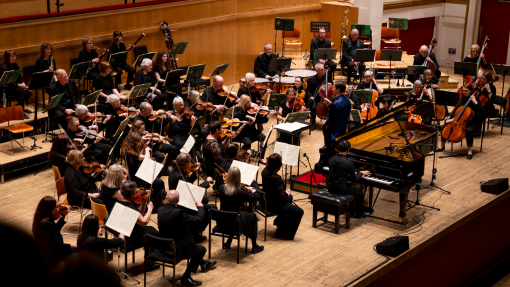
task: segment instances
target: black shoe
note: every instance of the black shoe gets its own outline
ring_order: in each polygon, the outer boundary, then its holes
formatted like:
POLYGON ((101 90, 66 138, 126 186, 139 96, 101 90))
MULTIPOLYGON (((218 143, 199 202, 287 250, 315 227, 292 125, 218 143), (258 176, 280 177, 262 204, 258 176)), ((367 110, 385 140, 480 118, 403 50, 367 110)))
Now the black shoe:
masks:
POLYGON ((144 268, 146 268, 146 271, 151 271, 157 269, 161 268, 160 267, 160 266, 155 264, 151 266, 152 265, 148 265, 144 264, 144 268))
POLYGON ((472 154, 467 154, 467 159, 470 160, 474 157, 473 156, 472 154))
POLYGON ((25 113, 24 115, 24 119, 29 119, 29 118, 25 113))
POLYGON ((181 278, 180 284, 184 286, 198 286, 202 285, 202 282, 193 280, 190 276, 189 278, 181 278))
POLYGON ((255 246, 257 247, 252 247, 252 253, 255 254, 263 251, 264 250, 264 246, 255 246))
POLYGON ((128 83, 127 82, 124 86, 124 89, 129 90, 133 89, 132 88, 132 85, 128 83))
POLYGON ((436 148, 436 150, 434 151, 438 152, 442 152, 446 149, 444 148, 438 148, 440 147, 436 148))
POLYGON ((231 249, 231 244, 227 243, 224 243, 223 245, 223 249, 231 249))
POLYGON ((206 259, 206 263, 202 265, 200 265, 201 269, 201 271, 205 273, 205 272, 209 271, 212 267, 216 265, 217 262, 215 261, 207 261, 206 259))
POLYGON ((28 109, 24 109, 24 112, 29 114, 33 112, 32 111, 28 109))

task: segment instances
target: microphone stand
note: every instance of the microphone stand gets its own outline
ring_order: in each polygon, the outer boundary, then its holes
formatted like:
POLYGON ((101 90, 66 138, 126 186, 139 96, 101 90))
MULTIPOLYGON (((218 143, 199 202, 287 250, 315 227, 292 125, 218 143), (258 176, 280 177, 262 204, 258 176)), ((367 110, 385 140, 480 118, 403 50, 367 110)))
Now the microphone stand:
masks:
MULTIPOLYGON (((314 172, 310 163, 309 158, 306 154, 305 152, 303 155, 303 156, 307 158, 308 163, 310 170, 310 176, 309 187, 310 187, 309 191, 309 195, 313 194, 312 193, 312 182, 313 184, 312 178, 314 179, 316 183, 318 183, 314 172)), ((309 200, 309 198, 307 196, 306 198, 296 199, 293 200, 295 201, 309 200)))

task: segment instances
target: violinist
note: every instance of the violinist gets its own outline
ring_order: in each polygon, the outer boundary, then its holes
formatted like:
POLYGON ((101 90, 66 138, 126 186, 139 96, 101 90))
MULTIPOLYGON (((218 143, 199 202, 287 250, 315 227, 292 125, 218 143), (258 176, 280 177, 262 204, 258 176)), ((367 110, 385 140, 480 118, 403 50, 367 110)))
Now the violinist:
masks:
MULTIPOLYGON (((50 160, 52 165, 57 167, 61 175, 65 174, 65 171, 68 165, 66 162, 67 160, 67 153, 69 144, 70 144, 67 138, 63 133, 54 138, 50 151, 47 156, 50 160)), ((83 148, 82 151, 83 153, 83 148)))
POLYGON ((89 111, 87 107, 83 105, 77 105, 75 109, 75 116, 79 119, 80 125, 91 129, 98 133, 102 131, 107 123, 111 117, 110 115, 97 117, 97 121, 96 122, 94 117, 94 113, 89 113, 89 111), (86 119, 90 117, 94 118, 93 120, 88 120, 86 119))
MULTIPOLYGON (((114 83, 111 73, 112 69, 110 63, 104 61, 99 64, 100 73, 99 76, 93 83, 93 88, 97 91, 102 90, 98 98, 98 104, 102 105, 106 104, 108 95, 113 94, 117 95, 120 99, 121 96, 114 83)), ((125 104, 125 102, 122 103, 125 104)))
POLYGON ((284 99, 280 102, 279 107, 278 116, 277 114, 277 119, 281 121, 284 121, 287 114, 294 112, 302 111, 306 111, 306 107, 301 105, 299 106, 295 105, 296 103, 295 99, 296 97, 296 90, 293 88, 289 88, 286 92, 286 99, 284 99))
MULTIPOLYGON (((237 141, 243 144, 242 149, 247 150, 251 150, 251 146, 253 142, 258 141, 263 142, 265 139, 265 135, 258 131, 253 124, 249 124, 244 127, 239 134, 235 139, 237 141)), ((250 97, 246 95, 241 95, 239 104, 234 110, 234 117, 239 119, 241 121, 250 121, 253 123, 255 123, 263 117, 259 112, 257 115, 250 115, 247 110, 250 108, 252 103, 250 97)), ((265 164, 264 153, 266 151, 261 151, 262 153, 260 156, 260 163, 265 164)), ((254 157, 255 153, 252 151, 250 156, 254 157)))
POLYGON ((229 144, 229 137, 225 137, 225 139, 220 142, 219 141, 220 136, 224 133, 220 122, 216 121, 212 121, 210 125, 210 133, 207 137, 203 145, 203 155, 207 162, 206 171, 207 176, 211 176, 214 175, 214 168, 216 167, 215 163, 216 164, 220 165, 223 159, 223 155, 225 151, 225 147, 229 144))
POLYGON ((87 133, 84 127, 79 124, 79 119, 75 117, 68 118, 68 129, 66 132, 72 141, 84 145, 86 144, 87 149, 84 153, 87 158, 95 158, 100 162, 104 164, 109 156, 109 153, 113 146, 99 142, 104 138, 102 136, 98 135, 93 131, 89 132, 87 138, 83 138, 87 133))
POLYGON ((474 63, 478 63, 480 57, 481 57, 480 66, 484 69, 488 68, 487 67, 487 62, 485 58, 483 53, 480 53, 480 46, 476 44, 475 44, 470 47, 470 55, 466 56, 463 61, 464 62, 474 63))
POLYGON ((189 136, 191 130, 195 124, 197 118, 186 109, 185 111, 184 103, 182 97, 176 96, 173 101, 173 106, 175 112, 170 115, 170 128, 169 132, 168 137, 173 139, 173 144, 179 148, 179 149, 183 147, 187 140, 189 136))
POLYGON ((110 116, 110 119, 106 122, 105 137, 112 140, 115 133, 119 127, 122 121, 128 117, 128 112, 121 110, 121 100, 118 96, 114 94, 110 94, 107 98, 104 111, 104 114, 110 116))
POLYGON ((332 103, 328 99, 324 100, 329 107, 329 113, 326 121, 324 125, 326 127, 323 131, 325 144, 327 147, 331 147, 337 137, 345 133, 347 128, 348 122, 350 115, 351 105, 351 101, 346 97, 341 95, 348 91, 345 83, 341 81, 335 81, 334 93, 338 95, 338 96, 332 98, 332 103))
POLYGON ((304 84, 303 79, 302 77, 298 76, 299 77, 295 77, 295 83, 293 88, 296 90, 296 97, 299 97, 301 101, 305 101, 306 95, 306 91, 303 84, 304 84))
POLYGON ((219 94, 219 92, 229 92, 228 89, 224 90, 224 80, 221 76, 217 75, 213 77, 213 84, 205 89, 202 94, 201 99, 204 102, 210 102, 214 105, 216 109, 220 109, 224 110, 226 105, 227 109, 240 101, 238 100, 234 101, 226 100, 226 97, 219 94))
POLYGON ((113 238, 109 239, 100 237, 101 226, 99 223, 99 219, 96 214, 89 214, 84 218, 82 228, 77 240, 77 249, 79 257, 87 256, 99 263, 107 264, 108 262, 105 261, 105 249, 110 249, 119 247, 124 246, 125 240, 125 235, 121 233, 119 234, 119 238, 113 238))
MULTIPOLYGON (((59 260, 63 259, 72 253, 76 252, 77 244, 76 242, 69 244, 64 243, 63 238, 60 231, 66 223, 65 218, 68 213, 59 213, 59 208, 55 199, 50 196, 45 196, 39 202, 34 215, 32 227, 32 231, 35 241, 39 242, 43 246, 48 249, 47 254, 51 256, 51 265, 53 265, 59 260), (58 219, 56 223, 54 221, 58 219)), ((70 205, 65 207, 70 208, 70 205)))
MULTIPOLYGON (((316 120, 316 109, 317 105, 320 101, 321 97, 319 94, 319 90, 322 85, 324 85, 325 79, 325 70, 323 64, 319 63, 315 65, 315 70, 317 74, 309 78, 307 82, 306 94, 305 103, 307 104, 307 108, 311 111, 310 117, 310 123, 315 124, 316 120)), ((332 79, 328 76, 328 84, 333 84, 332 79)))
MULTIPOLYGON (((51 44, 47 43, 44 43, 41 45, 40 56, 36 61, 35 66, 35 72, 56 71, 57 69, 55 60, 52 56, 53 53, 51 44)), ((55 75, 54 76, 54 81, 58 81, 55 75)))
POLYGON ((167 109, 170 110, 173 108, 169 105, 172 103, 175 96, 179 96, 182 97, 182 85, 180 82, 175 86, 168 89, 164 89, 163 85, 164 85, 168 72, 172 70, 171 64, 168 60, 168 56, 167 52, 162 51, 157 54, 156 58, 156 62, 154 66, 154 73, 156 80, 159 84, 163 93, 167 95, 167 109))
MULTIPOLYGON (((91 208, 91 204, 88 198, 92 198, 96 203, 103 204, 99 191, 96 186, 94 178, 101 172, 95 172, 89 175, 82 172, 81 169, 85 162, 84 157, 82 152, 77 150, 72 150, 68 153, 67 160, 71 166, 65 170, 64 181, 67 193, 67 200, 71 205, 83 207, 89 209, 91 208)), ((106 167, 104 165, 100 165, 100 170, 103 171, 106 167)))
MULTIPOLYGON (((445 122, 452 117, 457 109, 461 109, 467 104, 471 109, 474 113, 474 117, 471 121, 467 123, 465 130, 465 136, 468 149, 467 159, 470 160, 473 156, 472 150, 474 134, 481 129, 481 126, 485 116, 484 108, 481 104, 475 97, 473 94, 474 90, 472 85, 468 83, 464 85, 463 90, 463 96, 460 100, 460 102, 456 109, 455 109, 448 115, 444 117, 445 122)), ((445 144, 447 139, 441 136, 441 146, 435 151, 442 152, 445 150, 445 144)))
POLYGON ((352 75, 353 75, 354 67, 357 67, 360 76, 362 75, 365 69, 365 64, 362 62, 354 62, 354 57, 357 49, 364 49, 364 41, 358 38, 359 36, 359 31, 356 29, 352 29, 351 33, 347 39, 343 40, 342 57, 340 63, 342 67, 347 67, 347 85, 351 84, 350 80, 352 75))
POLYGON ((246 72, 245 77, 246 84, 240 87, 238 93, 238 95, 249 95, 253 103, 258 103, 262 102, 263 103, 271 93, 271 89, 259 90, 258 87, 255 82, 255 75, 252 73, 247 73, 246 72))
POLYGON ((121 201, 123 198, 121 194, 120 190, 122 183, 126 181, 127 171, 123 169, 122 165, 114 164, 107 169, 106 176, 101 185, 100 192, 104 204, 109 214, 112 210, 115 203, 121 201))
POLYGON ((195 90, 191 90, 188 95, 184 105, 189 108, 189 110, 193 112, 195 117, 198 119, 199 118, 206 115, 206 109, 202 109, 200 105, 200 94, 199 92, 195 90))
MULTIPOLYGON (((227 171, 231 168, 232 163, 236 158, 239 153, 239 145, 234 143, 235 144, 229 144, 226 148, 224 153, 224 157, 219 165, 221 169, 218 168, 218 173, 223 173, 223 171, 227 171)), ((223 176, 217 176, 216 179, 216 188, 219 188, 220 185, 225 183, 224 182, 223 176)), ((214 168, 216 169, 217 167, 215 164, 214 168)))
MULTIPOLYGON (((32 113, 30 110, 24 108, 25 100, 28 104, 28 99, 32 96, 32 92, 28 90, 28 87, 24 81, 22 76, 20 74, 14 83, 12 83, 6 86, 4 91, 6 95, 13 95, 17 102, 17 105, 21 105, 25 113, 32 113)), ((4 56, 5 62, 0 65, 0 75, 3 75, 4 72, 16 70, 20 69, 16 62, 17 57, 16 53, 12 50, 5 50, 4 56)), ((23 118, 28 119, 28 116, 25 114, 23 118)))
MULTIPOLYGON (((128 135, 124 140, 121 147, 121 155, 125 157, 128 170, 129 179, 135 182, 139 187, 143 187, 147 189, 151 188, 151 184, 144 181, 135 176, 139 169, 143 160, 147 157, 150 158, 151 149, 147 147, 138 133, 133 131, 128 134, 128 135)), ((164 181, 157 177, 152 184, 152 194, 151 199, 154 204, 155 211, 161 206, 163 198, 166 196, 164 181)), ((127 200, 129 196, 127 197, 123 195, 127 200)))
POLYGON ((98 58, 98 54, 96 50, 92 48, 94 47, 92 38, 87 36, 83 38, 82 43, 83 49, 79 53, 79 61, 80 63, 87 62, 91 62, 91 64, 97 63, 96 64, 96 65, 88 74, 86 79, 95 82, 100 79, 99 73, 100 75, 99 65, 100 59, 98 58))
POLYGON ((493 81, 493 77, 491 73, 489 72, 484 72, 480 78, 481 82, 482 93, 488 100, 485 106, 484 105, 485 114, 487 117, 496 115, 500 112, 494 107, 494 101, 496 98, 496 87, 492 84, 494 83, 488 83, 492 81, 493 81))
POLYGON ((314 66, 318 63, 320 63, 329 67, 329 75, 333 80, 334 76, 334 73, 336 69, 337 65, 335 62, 330 59, 327 60, 323 59, 316 59, 314 58, 315 52, 317 49, 322 48, 331 48, 331 42, 330 40, 325 38, 326 34, 326 31, 324 27, 320 27, 318 31, 318 37, 311 40, 310 51, 310 53, 312 61, 312 65, 314 66))
MULTIPOLYGON (((413 85, 413 89, 409 93, 407 97, 406 102, 419 100, 421 96, 421 99, 427 101, 433 101, 432 96, 429 92, 429 89, 422 84, 420 80, 416 80, 413 85)), ((431 125, 431 118, 429 117, 422 117, 423 121, 423 124, 427 125, 431 125)), ((406 121, 409 119, 405 119, 403 118, 407 116, 399 116, 398 120, 402 121, 406 121)))
POLYGON ((379 94, 382 94, 384 90, 383 91, 383 87, 379 85, 373 76, 373 72, 369 70, 364 72, 364 81, 360 81, 357 86, 356 90, 369 90, 371 85, 373 91, 375 91, 379 94))
POLYGON ((264 53, 256 57, 254 65, 254 71, 257 76, 261 78, 271 79, 272 77, 277 78, 280 76, 276 74, 276 71, 270 72, 269 71, 270 63, 271 59, 276 59, 277 55, 273 53, 273 48, 271 44, 267 43, 264 46, 264 53))
MULTIPOLYGON (((127 80, 126 84, 124 85, 124 89, 131 90, 132 86, 132 83, 134 79, 135 69, 131 66, 126 63, 122 66, 118 66, 114 68, 114 72, 117 74, 115 78, 115 83, 118 90, 119 83, 121 85, 123 70, 128 73, 127 80)), ((110 54, 114 54, 126 51, 126 47, 122 40, 123 40, 123 35, 121 31, 114 31, 113 36, 114 42, 116 38, 117 40, 111 49, 110 54)))
POLYGON ((57 81, 53 82, 50 87, 47 91, 50 97, 53 97, 58 95, 64 93, 64 94, 59 103, 55 108, 49 111, 50 117, 52 119, 56 119, 59 124, 63 127, 66 127, 66 116, 72 115, 76 106, 75 99, 80 98, 79 93, 76 85, 74 80, 68 78, 66 71, 62 69, 57 69, 55 74, 57 81))
MULTIPOLYGON (((164 102, 165 98, 160 89, 156 87, 157 82, 155 76, 153 72, 153 67, 152 60, 147 58, 142 61, 141 65, 142 69, 138 71, 135 75, 135 86, 142 84, 150 83, 151 85, 150 89, 147 90, 146 98, 149 100, 156 110, 163 109, 164 107, 164 102)), ((143 99, 140 96, 139 99, 143 99)))
MULTIPOLYGON (((145 130, 150 133, 162 131, 161 126, 165 127, 167 122, 165 119, 156 117, 153 119, 151 119, 151 114, 155 113, 151 104, 147 102, 142 102, 139 106, 139 112, 136 116, 132 121, 138 120, 144 122, 145 126, 145 130)), ((170 111, 166 111, 166 116, 168 116, 172 113, 170 111)))
POLYGON ((429 69, 425 69, 422 75, 423 76, 422 80, 419 80, 423 83, 427 84, 427 86, 430 86, 429 89, 431 88, 435 90, 439 88, 437 84, 438 84, 438 79, 434 77, 434 76, 431 70, 429 69))

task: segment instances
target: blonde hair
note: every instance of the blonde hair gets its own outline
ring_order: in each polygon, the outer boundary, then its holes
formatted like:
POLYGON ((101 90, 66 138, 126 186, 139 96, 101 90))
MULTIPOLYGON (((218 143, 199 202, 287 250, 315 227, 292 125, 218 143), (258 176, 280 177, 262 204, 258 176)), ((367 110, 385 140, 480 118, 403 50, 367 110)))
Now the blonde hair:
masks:
POLYGON ((58 77, 66 72, 65 71, 64 69, 58 69, 55 71, 55 75, 58 77))
POLYGON ((107 69, 111 68, 111 66, 109 62, 105 61, 104 61, 100 63, 99 68, 101 73, 106 73, 107 69))
POLYGON ((225 189, 225 193, 228 197, 234 194, 236 189, 240 188, 241 184, 240 180, 241 178, 241 174, 239 168, 234 166, 235 167, 230 167, 227 176, 225 189))
POLYGON ((480 46, 476 44, 473 44, 470 48, 470 52, 475 49, 476 49, 477 54, 480 50, 480 46))
POLYGON ((83 38, 82 43, 83 48, 86 48, 87 43, 90 41, 94 42, 92 41, 94 40, 90 37, 87 36, 83 38))
POLYGON ((191 104, 195 104, 198 100, 200 96, 200 93, 198 91, 194 90, 193 90, 189 93, 188 97, 187 97, 190 103, 191 104))
POLYGON ((248 103, 251 100, 249 96, 247 95, 241 95, 239 103, 239 105, 243 110, 244 111, 246 110, 245 106, 247 102, 248 103))
POLYGON ((81 151, 77 150, 70 150, 67 156, 68 163, 74 166, 80 165, 83 157, 83 153, 81 151))
POLYGON ((104 178, 103 183, 106 187, 113 188, 118 188, 120 189, 123 179, 123 168, 121 165, 115 164, 111 166, 110 166, 106 175, 105 180, 104 178))

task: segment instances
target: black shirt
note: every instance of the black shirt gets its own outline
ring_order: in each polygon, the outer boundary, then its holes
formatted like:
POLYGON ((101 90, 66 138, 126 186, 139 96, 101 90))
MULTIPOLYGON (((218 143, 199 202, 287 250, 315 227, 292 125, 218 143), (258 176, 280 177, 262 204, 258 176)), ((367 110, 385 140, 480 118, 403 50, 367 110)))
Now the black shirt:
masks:
MULTIPOLYGON (((358 84, 356 89, 358 90, 361 90, 370 89, 370 83, 367 84, 365 81, 362 81, 359 83, 358 84)), ((372 86, 371 88, 375 90, 377 89, 375 84, 372 81, 372 86)))
POLYGON ((273 53, 269 56, 268 56, 264 53, 260 55, 255 59, 254 67, 254 71, 257 77, 265 78, 267 74, 268 75, 272 76, 272 77, 276 75, 276 71, 274 72, 269 72, 270 60, 272 59, 276 59, 277 55, 273 53))
POLYGON ((235 189, 234 194, 229 196, 225 194, 225 184, 220 187, 220 194, 224 194, 221 198, 221 203, 220 210, 234 212, 240 211, 240 207, 242 206, 243 202, 255 202, 259 200, 260 196, 258 192, 253 193, 253 194, 246 191, 242 189, 235 189))
POLYGON ((363 174, 356 172, 353 164, 345 155, 337 154, 329 159, 328 166, 329 166, 330 182, 331 185, 343 186, 347 186, 348 182, 356 182, 360 180, 363 174))
POLYGON ((229 108, 233 106, 235 103, 227 99, 227 97, 221 96, 215 91, 213 86, 209 86, 209 87, 205 89, 200 98, 202 101, 206 102, 210 102, 214 105, 224 105, 229 108))
POLYGON ((119 45, 115 44, 113 44, 111 49, 110 52, 112 54, 118 53, 121 52, 126 51, 126 47, 124 43, 122 42, 120 42, 119 45))
MULTIPOLYGON (((475 65, 478 61, 480 57, 479 54, 477 57, 473 58, 471 58, 467 56, 464 58, 463 62, 475 63, 475 65)), ((484 69, 488 68, 487 67, 487 64, 484 63, 483 59, 480 59, 480 66, 484 69)))
MULTIPOLYGON (((79 53, 79 61, 82 62, 91 62, 93 59, 98 58, 98 54, 95 49, 91 49, 91 50, 90 54, 86 49, 82 49, 79 53)), ((96 67, 89 72, 91 72, 99 74, 100 73, 99 68, 99 63, 95 66, 96 67)))
MULTIPOLYGON (((253 135, 257 135, 259 132, 255 124, 248 124, 241 130, 240 134, 236 137, 240 139, 244 137, 249 137, 253 135)), ((240 107, 235 107, 234 112, 234 118, 238 118, 241 121, 246 121, 249 123, 252 121, 249 119, 245 117, 247 116, 254 116, 249 114, 240 107)), ((256 120, 255 122, 259 122, 259 118, 261 118, 261 116, 257 115, 256 120)))
POLYGON ((75 82, 69 78, 69 82, 62 86, 59 81, 53 82, 50 87, 47 91, 51 98, 59 94, 64 93, 64 94, 58 105, 55 108, 55 109, 63 111, 66 109, 70 109, 75 110, 75 97, 78 93, 75 82))
MULTIPOLYGON (((7 71, 19 70, 20 69, 16 62, 15 62, 11 64, 10 62, 6 61, 0 65, 0 77, 2 77, 3 73, 7 71)), ((15 88, 19 85, 16 84, 24 83, 23 77, 20 74, 17 79, 15 83, 10 84, 6 87, 9 89, 15 88)))
MULTIPOLYGON (((197 178, 197 177, 196 173, 192 173, 189 175, 186 174, 185 171, 179 171, 178 167, 174 166, 170 172, 168 176, 168 188, 169 190, 173 190, 177 188, 179 180, 183 180, 183 176, 185 177, 184 181, 188 182, 193 184, 197 178)), ((209 183, 208 181, 204 181, 198 186, 205 188, 205 189, 209 188, 209 183)))
POLYGON ((280 108, 282 108, 282 112, 281 117, 285 118, 289 113, 292 113, 293 109, 287 106, 287 98, 284 98, 279 104, 280 108))
POLYGON ((105 103, 104 108, 105 106, 104 113, 106 115, 111 115, 111 118, 107 121, 106 126, 105 137, 111 139, 117 130, 123 120, 125 120, 125 117, 119 117, 116 109, 114 109, 112 105, 109 103, 105 103))
MULTIPOLYGON (((424 61, 425 63, 426 57, 421 56, 421 53, 419 53, 414 56, 413 66, 414 65, 423 65, 424 61)), ((439 67, 438 63, 433 52, 430 52, 429 56, 430 58, 434 63, 436 67, 436 68, 440 68, 439 67)))
POLYGON ((213 139, 206 139, 203 145, 203 149, 204 157, 207 161, 206 172, 208 176, 214 176, 214 168, 217 168, 216 164, 220 165, 222 161, 225 150, 226 149, 224 145, 213 139))
MULTIPOLYGON (((112 76, 109 74, 104 77, 101 74, 95 82, 94 80, 93 86, 96 90, 97 91, 101 89, 102 89, 102 93, 107 95, 113 94, 113 89, 115 89, 116 88, 114 84, 112 76)), ((106 102, 106 98, 102 97, 98 97, 98 101, 103 104, 106 102)))
POLYGON ((89 175, 78 172, 74 167, 70 166, 70 167, 66 169, 64 177, 65 186, 67 191, 67 199, 70 204, 74 205, 81 206, 83 200, 88 200, 88 193, 98 193, 95 183, 94 178, 89 175))
POLYGON ((139 161, 140 155, 139 153, 126 153, 125 155, 128 168, 129 177, 131 181, 134 181, 139 182, 137 177, 135 176, 141 164, 141 163, 140 159, 139 161))
POLYGON ((105 238, 93 237, 88 243, 87 245, 78 245, 77 251, 80 256, 86 256, 91 255, 98 260, 103 261, 104 259, 104 250, 107 249, 116 248, 120 247, 124 245, 124 241, 122 239, 118 238, 107 239, 105 238))
POLYGON ((149 117, 143 117, 139 112, 133 120, 132 118, 132 121, 133 123, 138 120, 143 121, 145 126, 145 130, 150 133, 152 133, 153 120, 152 122, 151 120, 150 122, 149 117))
MULTIPOLYGON (((44 59, 39 57, 36 61, 35 68, 35 72, 42 72, 48 70, 51 65, 49 58, 48 60, 44 60, 44 59)), ((55 71, 57 70, 56 63, 55 59, 53 59, 53 71, 55 71)))
MULTIPOLYGON (((151 71, 146 74, 144 73, 143 69, 137 72, 135 76, 135 86, 137 85, 149 83, 151 84, 151 87, 155 86, 156 82, 156 79, 152 71, 151 71)), ((152 90, 150 89, 146 90, 149 92, 152 90)))
POLYGON ((311 40, 310 51, 310 55, 312 60, 315 60, 314 54, 315 56, 315 50, 321 48, 331 48, 331 42, 329 39, 325 39, 322 41, 317 37, 318 38, 314 38, 311 40))
MULTIPOLYGON (((321 98, 318 92, 318 91, 320 87, 323 83, 325 79, 325 75, 323 75, 319 80, 318 75, 314 75, 307 80, 307 86, 306 90, 307 96, 313 97, 314 95, 314 101, 318 103, 319 101, 320 103, 320 98, 321 98)), ((334 84, 333 83, 331 77, 328 77, 328 83, 334 84)))
POLYGON ((117 199, 113 198, 114 193, 119 190, 120 190, 120 187, 111 188, 106 186, 107 185, 102 184, 101 187, 100 191, 103 202, 109 214, 111 211, 115 203, 118 202, 117 199))
POLYGON ((67 156, 64 154, 60 153, 56 151, 51 151, 50 154, 50 159, 51 163, 53 166, 57 166, 61 176, 65 174, 65 170, 67 169, 68 165, 65 161, 67 156))
POLYGON ((276 173, 270 173, 264 168, 261 174, 262 178, 262 183, 264 187, 264 191, 267 197, 267 203, 269 208, 277 208, 282 206, 286 204, 288 195, 286 192, 286 187, 280 175, 276 173))
POLYGON ((239 97, 243 95, 247 95, 250 96, 251 100, 253 103, 262 102, 262 94, 258 91, 252 92, 248 89, 246 85, 240 87, 237 94, 238 96, 239 97))

